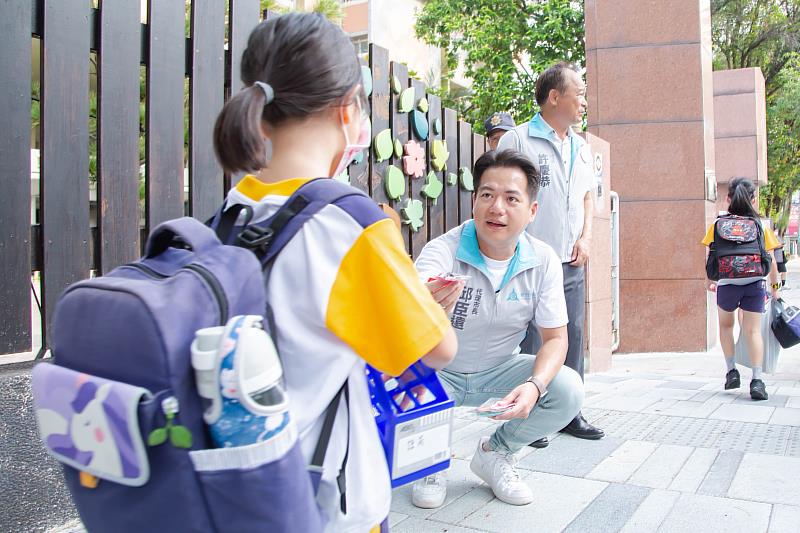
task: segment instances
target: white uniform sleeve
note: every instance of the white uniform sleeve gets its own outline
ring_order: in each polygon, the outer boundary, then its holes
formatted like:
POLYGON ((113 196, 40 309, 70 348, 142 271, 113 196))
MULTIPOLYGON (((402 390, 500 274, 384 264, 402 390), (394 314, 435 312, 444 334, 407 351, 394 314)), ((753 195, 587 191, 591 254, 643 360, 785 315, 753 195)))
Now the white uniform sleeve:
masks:
POLYGON ((538 290, 535 312, 535 321, 538 326, 544 328, 555 328, 567 325, 568 317, 564 294, 562 266, 555 252, 548 246, 545 261, 545 269, 538 290))
POLYGON ((497 151, 503 151, 501 150, 511 149, 519 151, 520 149, 520 144, 519 137, 515 130, 513 129, 507 131, 500 139, 497 147, 497 151))
POLYGON ((427 282, 430 277, 451 271, 454 263, 454 255, 441 237, 429 242, 425 245, 415 262, 415 266, 422 282, 427 282))

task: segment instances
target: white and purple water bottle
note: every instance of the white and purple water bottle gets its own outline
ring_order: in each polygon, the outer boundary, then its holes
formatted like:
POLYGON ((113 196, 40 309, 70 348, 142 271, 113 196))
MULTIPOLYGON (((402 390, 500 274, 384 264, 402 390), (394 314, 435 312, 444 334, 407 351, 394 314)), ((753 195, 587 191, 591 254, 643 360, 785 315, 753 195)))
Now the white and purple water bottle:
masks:
POLYGON ((265 441, 285 432, 296 432, 290 418, 288 407, 289 403, 283 382, 282 367, 272 340, 262 327, 262 317, 254 315, 240 315, 230 319, 226 325, 198 330, 192 346, 192 364, 195 370, 198 392, 205 401, 204 420, 208 425, 213 441, 217 447, 243 446, 265 441))

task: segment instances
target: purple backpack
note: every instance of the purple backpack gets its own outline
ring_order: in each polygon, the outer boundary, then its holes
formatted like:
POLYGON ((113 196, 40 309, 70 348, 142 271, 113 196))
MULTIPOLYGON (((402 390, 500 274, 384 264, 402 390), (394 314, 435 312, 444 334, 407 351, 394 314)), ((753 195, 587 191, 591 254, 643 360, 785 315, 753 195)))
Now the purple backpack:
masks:
MULTIPOLYGON (((50 454, 63 463, 66 482, 85 528, 93 532, 129 532, 152 531, 189 532, 323 531, 325 518, 314 501, 322 464, 341 395, 347 398, 346 381, 329 405, 323 429, 311 465, 305 464, 298 441, 286 442, 278 456, 255 445, 215 449, 203 420, 203 409, 190 360, 190 345, 197 329, 225 324, 234 315, 271 315, 265 295, 264 270, 268 271, 273 259, 311 216, 324 206, 350 196, 365 196, 356 189, 330 179, 317 179, 301 187, 272 218, 257 225, 236 226, 243 205, 220 210, 209 227, 188 216, 163 223, 150 234, 142 260, 119 267, 104 276, 73 284, 61 295, 53 321, 53 363, 43 362, 33 369, 34 405, 41 438, 50 454)), ((344 489, 344 464, 339 485, 344 489)), ((270 333, 274 336, 274 320, 270 320, 270 333)))

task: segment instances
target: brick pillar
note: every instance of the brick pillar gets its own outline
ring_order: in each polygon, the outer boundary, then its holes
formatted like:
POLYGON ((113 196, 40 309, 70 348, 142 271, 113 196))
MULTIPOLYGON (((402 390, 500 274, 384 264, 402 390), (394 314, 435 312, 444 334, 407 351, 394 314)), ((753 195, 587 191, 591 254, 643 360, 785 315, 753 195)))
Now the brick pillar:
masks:
POLYGON ((594 159, 593 164, 598 186, 595 191, 595 207, 593 221, 593 236, 591 256, 586 271, 586 317, 585 340, 587 347, 585 366, 586 372, 600 372, 611 369, 612 323, 611 249, 610 172, 610 146, 606 141, 588 133, 586 139, 592 149, 594 159))
POLYGON ((716 329, 713 297, 705 292, 705 250, 698 244, 715 213, 713 194, 716 187, 714 152, 713 97, 709 0, 585 0, 589 132, 611 143, 611 186, 620 196, 621 352, 684 351, 703 351, 715 342, 716 329))
POLYGON ((727 194, 729 181, 734 177, 746 177, 759 186, 766 185, 768 179, 767 174, 766 101, 764 79, 759 67, 718 71, 713 73, 716 174, 718 186, 717 210, 727 209, 727 194))

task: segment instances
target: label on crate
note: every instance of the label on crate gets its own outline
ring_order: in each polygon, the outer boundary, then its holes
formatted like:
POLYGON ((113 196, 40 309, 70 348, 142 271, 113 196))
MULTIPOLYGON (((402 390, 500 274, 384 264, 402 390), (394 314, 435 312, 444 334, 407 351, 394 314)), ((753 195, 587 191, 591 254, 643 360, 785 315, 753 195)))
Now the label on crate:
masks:
POLYGON ((399 439, 395 450, 396 456, 395 460, 397 469, 403 469, 411 465, 425 461, 429 461, 428 467, 446 459, 449 449, 450 425, 440 425, 399 439))

